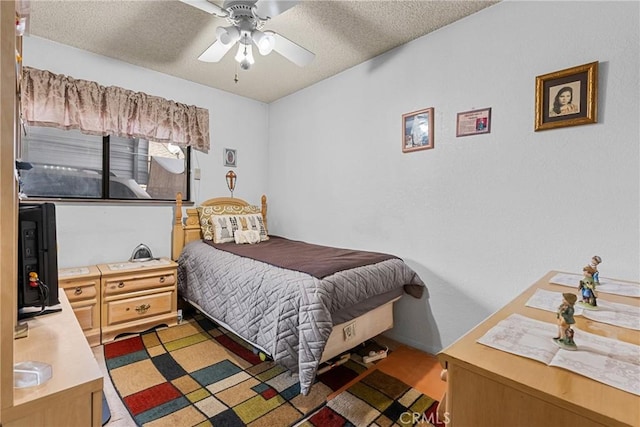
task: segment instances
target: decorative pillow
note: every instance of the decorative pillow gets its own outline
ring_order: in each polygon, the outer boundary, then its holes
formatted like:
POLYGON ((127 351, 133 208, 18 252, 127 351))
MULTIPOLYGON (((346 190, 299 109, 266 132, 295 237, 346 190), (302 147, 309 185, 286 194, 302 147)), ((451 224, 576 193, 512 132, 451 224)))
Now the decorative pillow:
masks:
POLYGON ((199 217, 200 225, 203 237, 203 239, 208 240, 213 240, 213 236, 214 230, 211 221, 211 217, 213 214, 213 207, 203 207, 199 206, 197 209, 199 217))
POLYGON ((249 205, 251 206, 246 206, 242 208, 242 214, 259 214, 261 213, 261 209, 259 206, 249 205))
POLYGON ((254 214, 249 214, 238 216, 238 220, 240 224, 241 229, 246 230, 244 229, 252 230, 258 232, 260 237, 260 241, 265 241, 269 239, 268 233, 264 223, 263 218, 261 213, 254 214))
POLYGON ((238 230, 250 230, 258 232, 260 237, 260 241, 268 240, 268 234, 263 222, 262 214, 256 214, 224 215, 211 215, 211 222, 213 230, 213 239, 214 243, 223 243, 235 241, 235 232, 238 230))
POLYGON ((237 222, 234 215, 212 215, 210 219, 212 224, 213 234, 212 239, 214 243, 221 243, 234 242, 234 232, 238 229, 237 222))
MULTIPOLYGON (((212 215, 231 215, 254 214, 260 214, 261 210, 260 207, 251 205, 251 206, 238 207, 234 206, 201 206, 197 207, 203 239, 208 240, 214 240, 214 225, 211 219, 212 215)), ((227 241, 234 241, 233 234, 231 232, 231 240, 227 241)), ((266 229, 265 231, 265 237, 266 235, 266 229)))
POLYGON ((259 232, 255 230, 237 230, 234 232, 235 244, 254 244, 261 241, 259 232))

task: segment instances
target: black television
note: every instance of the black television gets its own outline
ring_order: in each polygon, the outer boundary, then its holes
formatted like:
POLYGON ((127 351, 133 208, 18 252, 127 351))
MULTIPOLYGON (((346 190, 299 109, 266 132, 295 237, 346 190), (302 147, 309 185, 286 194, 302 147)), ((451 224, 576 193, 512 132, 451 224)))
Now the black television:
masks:
POLYGON ((18 318, 26 318, 52 311, 59 311, 55 309, 47 310, 47 307, 59 305, 58 292, 58 272, 55 204, 51 203, 21 203, 19 206, 18 227, 18 318), (37 281, 29 277, 32 272, 37 273, 37 281), (40 311, 29 309, 32 307, 39 307, 40 311))

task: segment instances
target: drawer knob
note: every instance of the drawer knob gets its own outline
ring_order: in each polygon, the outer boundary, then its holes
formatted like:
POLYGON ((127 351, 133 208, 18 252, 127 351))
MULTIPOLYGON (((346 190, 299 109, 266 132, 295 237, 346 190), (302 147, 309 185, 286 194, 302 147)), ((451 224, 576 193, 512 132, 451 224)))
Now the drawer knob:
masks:
POLYGON ((83 291, 82 288, 78 287, 76 287, 74 293, 74 295, 81 295, 83 291))
POLYGON ((120 282, 118 285, 118 288, 124 288, 125 284, 124 282, 120 282))
POLYGON ((150 305, 148 304, 143 304, 141 305, 136 307, 135 309, 138 314, 145 314, 148 310, 150 307, 150 305))
POLYGON ((165 282, 165 278, 166 277, 162 276, 159 278, 159 282, 161 283, 164 283, 165 282))

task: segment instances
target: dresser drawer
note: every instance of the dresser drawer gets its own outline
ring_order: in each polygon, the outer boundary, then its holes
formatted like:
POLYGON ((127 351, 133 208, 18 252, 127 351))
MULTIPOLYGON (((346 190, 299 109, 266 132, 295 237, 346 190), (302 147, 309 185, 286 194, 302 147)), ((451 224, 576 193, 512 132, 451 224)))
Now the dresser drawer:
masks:
POLYGON ((59 277, 58 282, 58 286, 65 289, 74 287, 79 286, 99 286, 100 282, 100 277, 98 274, 96 277, 86 278, 68 278, 59 277))
POLYGON ((82 284, 76 284, 72 286, 65 286, 64 290, 70 302, 72 303, 89 299, 93 299, 96 304, 97 302, 96 298, 97 294, 97 290, 96 283, 84 283, 82 284))
POLYGON ((107 318, 108 325, 111 325, 145 318, 171 312, 172 310, 172 303, 174 296, 174 292, 164 292, 140 297, 123 299, 109 302, 106 304, 107 318))
POLYGON ((107 296, 146 290, 152 290, 157 288, 175 285, 176 281, 175 270, 166 270, 147 275, 127 276, 116 277, 105 280, 104 289, 104 294, 107 296))

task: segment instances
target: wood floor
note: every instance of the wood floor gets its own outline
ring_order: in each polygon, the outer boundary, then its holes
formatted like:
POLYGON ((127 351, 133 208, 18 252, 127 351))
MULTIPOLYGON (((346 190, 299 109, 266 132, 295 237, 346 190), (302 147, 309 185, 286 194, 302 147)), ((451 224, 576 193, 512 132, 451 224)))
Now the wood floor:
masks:
MULTIPOLYGON (((377 369, 398 379, 406 384, 435 399, 441 400, 446 390, 446 383, 441 378, 442 367, 435 356, 407 346, 386 340, 380 340, 376 339, 377 342, 385 341, 385 344, 392 350, 387 358, 382 360, 375 364, 374 369, 377 369)), ((361 379, 363 375, 361 375, 345 385, 340 389, 328 396, 328 399, 330 399, 361 379)), ((371 369, 364 374, 370 373, 371 369)))
POLYGON ((406 346, 401 346, 391 353, 389 357, 376 365, 377 369, 398 379, 427 395, 440 401, 446 390, 446 384, 440 377, 442 371, 442 367, 435 356, 423 352, 406 346))
MULTIPOLYGON (((389 356, 375 364, 375 368, 394 377, 415 388, 425 394, 436 399, 440 400, 446 388, 446 383, 439 378, 442 368, 435 356, 429 354, 395 342, 382 337, 378 342, 387 346, 392 350, 389 356)), ((97 346, 93 348, 94 354, 104 374, 104 392, 111 411, 111 419, 105 426, 112 427, 134 427, 135 423, 130 416, 117 394, 112 384, 105 364, 103 346, 97 346)), ((358 377, 328 397, 330 398, 334 396, 359 379, 358 377)))

